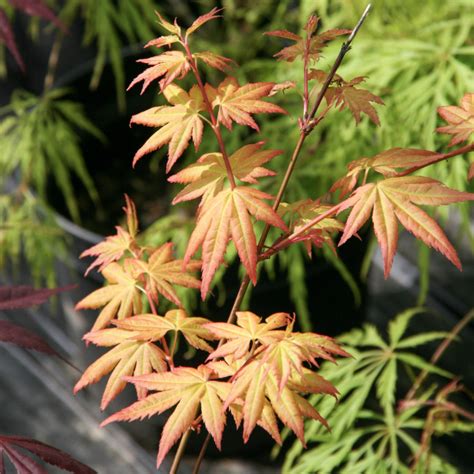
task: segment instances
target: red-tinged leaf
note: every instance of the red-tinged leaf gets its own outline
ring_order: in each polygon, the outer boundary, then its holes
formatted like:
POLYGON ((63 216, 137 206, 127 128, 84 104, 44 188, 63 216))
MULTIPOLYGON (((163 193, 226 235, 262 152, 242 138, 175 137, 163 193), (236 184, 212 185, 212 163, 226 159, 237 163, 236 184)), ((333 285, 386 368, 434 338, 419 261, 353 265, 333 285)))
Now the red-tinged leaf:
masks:
POLYGON ((8 49, 14 58, 16 62, 22 71, 25 72, 26 68, 22 57, 17 46, 12 28, 6 14, 4 10, 0 8, 0 42, 4 42, 8 49))
POLYGON ((389 199, 383 193, 377 192, 375 199, 373 211, 373 217, 374 231, 377 239, 380 245, 384 263, 384 275, 387 279, 391 268, 398 244, 398 224, 393 207, 389 199))
POLYGON ((129 317, 133 314, 140 314, 142 306, 140 290, 138 286, 140 282, 135 278, 132 263, 126 260, 122 266, 117 263, 112 263, 103 269, 102 274, 106 278, 108 285, 93 292, 80 301, 76 305, 76 309, 95 309, 103 307, 92 329, 97 330, 106 327, 113 318, 121 319, 129 317))
POLYGON ((145 48, 151 47, 155 47, 159 48, 173 44, 180 41, 177 35, 168 35, 166 36, 162 36, 152 40, 145 44, 145 48))
MULTIPOLYGON (((96 471, 73 458, 69 454, 54 447, 33 439, 19 436, 12 436, 0 435, 0 459, 2 448, 6 451, 7 455, 14 453, 14 458, 9 458, 15 466, 20 466, 27 469, 29 465, 34 467, 27 471, 23 471, 17 467, 18 472, 24 472, 41 473, 46 471, 32 460, 16 449, 22 448, 37 456, 47 463, 69 472, 76 474, 94 474, 96 471)), ((0 472, 3 472, 1 460, 0 462, 0 472)))
POLYGON ((197 86, 193 86, 188 93, 174 84, 170 84, 164 91, 165 96, 172 106, 165 106, 155 107, 133 116, 130 122, 152 127, 160 127, 135 154, 133 161, 133 166, 143 156, 156 150, 169 143, 168 160, 166 168, 168 172, 187 147, 192 137, 196 150, 198 149, 202 138, 203 124, 199 114, 204 108, 202 96, 197 86))
MULTIPOLYGON (((305 199, 306 200, 297 201, 291 204, 281 203, 279 207, 279 214, 283 217, 290 214, 290 232, 297 232, 318 216, 330 210, 331 206, 323 205, 316 201, 305 199)), ((306 244, 309 256, 311 256, 311 243, 316 247, 321 247, 325 244, 329 245, 334 251, 334 244, 332 238, 333 233, 342 231, 345 228, 343 224, 333 217, 328 217, 323 219, 309 229, 303 234, 292 240, 294 242, 303 242, 306 244)))
MULTIPOLYGON (((227 170, 221 153, 209 153, 200 157, 198 161, 170 177, 167 181, 188 184, 174 199, 173 204, 202 197, 202 204, 209 198, 213 197, 223 190, 224 184, 227 180, 227 170)), ((260 150, 265 142, 257 142, 259 143, 244 146, 239 149, 230 156, 229 159, 233 174, 241 181, 256 184, 259 178, 267 176, 273 176, 275 173, 261 166, 283 152, 279 150, 260 150)))
POLYGON ((147 389, 158 390, 159 392, 137 402, 106 419, 102 425, 115 421, 141 419, 159 414, 177 404, 175 410, 169 417, 163 429, 158 452, 157 464, 158 468, 168 452, 185 431, 192 426, 200 411, 206 428, 212 436, 218 448, 220 448, 222 435, 225 424, 225 416, 223 408, 223 401, 229 392, 229 384, 225 382, 220 382, 213 379, 213 371, 205 366, 201 365, 197 369, 184 367, 179 367, 170 372, 139 377, 128 378, 129 381, 147 389))
POLYGON ((132 238, 136 237, 138 230, 138 219, 135 205, 132 199, 126 194, 124 194, 126 205, 122 208, 126 216, 128 232, 132 238))
POLYGON ((8 0, 12 5, 22 11, 31 16, 38 16, 52 23, 64 32, 66 31, 65 25, 59 20, 51 9, 41 0, 8 0))
MULTIPOLYGON (((74 387, 74 394, 88 385, 98 382, 103 377, 111 372, 101 402, 101 409, 104 410, 113 399, 125 388, 126 384, 124 377, 133 375, 138 376, 155 372, 162 372, 167 370, 166 356, 161 349, 152 343, 125 339, 89 366, 74 387)), ((119 332, 118 339, 124 339, 124 331, 120 329, 107 329, 98 332, 98 336, 93 332, 85 336, 86 340, 106 346, 110 344, 114 331, 119 332), (101 337, 103 331, 107 333, 101 337)), ((141 387, 137 387, 137 395, 140 400, 146 396, 147 390, 141 387)), ((130 339, 135 335, 134 331, 129 331, 130 339)))
POLYGON ((159 294, 163 296, 178 306, 182 306, 173 285, 177 285, 185 287, 198 289, 201 285, 199 280, 191 275, 189 272, 194 272, 200 269, 201 262, 192 260, 186 263, 186 271, 183 270, 183 260, 173 260, 173 243, 166 243, 152 252, 147 262, 139 260, 134 260, 133 264, 134 270, 134 276, 137 278, 143 275, 146 281, 146 289, 149 291, 155 302, 159 302, 159 294))
MULTIPOLYGON (((311 37, 308 52, 307 50, 308 58, 312 61, 317 61, 320 57, 322 49, 326 46, 328 42, 333 40, 339 36, 351 33, 351 30, 341 29, 332 29, 320 34, 312 34, 316 27, 318 21, 317 17, 312 17, 306 27, 307 31, 311 37)), ((284 60, 288 62, 293 62, 295 59, 304 57, 306 48, 306 39, 285 30, 275 30, 264 34, 294 41, 296 43, 286 47, 274 55, 279 60, 284 60)))
POLYGON ((69 285, 64 287, 45 289, 39 289, 27 286, 12 286, 0 287, 0 310, 10 310, 24 308, 42 304, 45 302, 51 297, 61 292, 70 290, 76 287, 76 285, 69 285))
POLYGON ((212 10, 205 14, 198 17, 186 31, 186 37, 190 35, 194 32, 199 28, 209 21, 220 17, 222 16, 218 14, 224 9, 215 7, 212 10))
POLYGON ((208 292, 214 275, 217 269, 223 261, 228 242, 232 236, 238 238, 234 243, 240 258, 253 282, 256 278, 256 246, 254 230, 250 219, 252 215, 257 219, 286 230, 284 222, 263 199, 269 199, 272 197, 253 188, 236 187, 232 189, 223 190, 214 197, 208 200, 199 215, 197 224, 189 240, 184 260, 186 264, 195 252, 202 246, 202 276, 201 295, 204 300, 208 292))
POLYGON ((276 30, 272 31, 263 33, 268 36, 273 36, 291 40, 296 41, 298 41, 302 39, 301 37, 293 33, 286 30, 276 30))
POLYGON ((447 258, 460 270, 462 267, 456 251, 447 238, 440 226, 424 211, 408 202, 399 201, 392 195, 391 197, 392 203, 396 204, 395 209, 396 216, 404 227, 416 237, 422 241, 427 245, 437 250, 447 258))
POLYGON ((262 322, 262 318, 249 311, 236 313, 237 319, 236 324, 222 323, 210 323, 205 326, 217 337, 226 341, 217 349, 209 355, 208 360, 212 359, 229 356, 234 360, 244 358, 250 349, 250 345, 258 343, 263 344, 268 344, 281 333, 275 330, 287 325, 290 319, 289 314, 285 313, 276 313, 266 318, 265 322, 262 322))
POLYGON ((178 26, 176 20, 174 24, 171 23, 166 20, 159 12, 155 11, 155 13, 157 16, 159 25, 169 32, 175 34, 179 36, 181 31, 180 27, 178 26))
POLYGON ((204 52, 194 53, 193 55, 194 59, 203 61, 207 65, 215 69, 217 69, 223 72, 227 72, 235 63, 230 59, 220 55, 214 53, 209 51, 202 51, 204 52))
MULTIPOLYGON (((357 124, 361 121, 361 113, 365 113, 376 125, 380 125, 380 123, 376 110, 370 102, 374 102, 383 105, 384 103, 382 99, 369 91, 355 87, 363 81, 365 77, 357 77, 348 82, 344 81, 339 75, 334 81, 337 85, 328 87, 325 95, 328 105, 332 103, 341 110, 348 108, 352 113, 357 124)), ((317 78, 321 81, 325 80, 326 74, 317 78)))
POLYGON ((440 155, 438 153, 426 150, 416 149, 392 148, 376 155, 372 158, 366 160, 366 166, 387 177, 395 176, 397 172, 396 169, 405 169, 417 166, 425 166, 437 161, 440 155))
POLYGON ((448 146, 453 146, 459 143, 467 140, 474 131, 474 93, 467 93, 462 98, 459 106, 447 106, 438 108, 438 113, 449 125, 437 128, 437 132, 453 135, 453 136, 448 146))
POLYGON ((105 240, 97 244, 81 253, 80 258, 89 257, 97 257, 87 269, 85 273, 85 277, 93 268, 97 267, 100 272, 111 263, 120 260, 124 254, 132 248, 134 241, 130 234, 119 226, 116 226, 117 235, 105 237, 105 240))
POLYGON ((162 91, 176 79, 182 79, 190 71, 190 64, 185 54, 181 51, 167 51, 156 56, 138 60, 136 61, 150 66, 146 70, 133 79, 127 89, 128 90, 143 80, 141 95, 153 81, 158 80, 162 91))
POLYGON ((42 338, 29 330, 8 321, 0 320, 0 342, 4 342, 13 344, 22 348, 37 351, 45 354, 57 356, 61 358, 60 354, 56 351, 42 338))
POLYGON ((397 245, 398 229, 397 218, 404 227, 427 245, 434 248, 444 255, 457 267, 461 266, 456 252, 439 226, 430 216, 415 205, 440 205, 469 200, 474 200, 474 194, 462 192, 448 188, 438 181, 428 178, 416 176, 403 176, 384 179, 376 184, 367 184, 357 189, 340 207, 340 211, 352 207, 339 245, 341 245, 357 232, 368 219, 372 213, 376 237, 381 247, 384 260, 384 270, 386 278, 390 271, 397 245))
POLYGON ((189 344, 198 349, 210 352, 214 349, 205 341, 217 339, 210 330, 205 326, 210 321, 201 317, 194 317, 188 316, 184 310, 171 310, 166 313, 164 317, 152 314, 145 314, 136 316, 120 321, 113 322, 117 327, 134 332, 133 339, 144 341, 157 341, 170 331, 181 332, 189 344))
POLYGON ((470 168, 469 166, 468 176, 468 180, 472 180, 474 176, 474 163, 471 163, 470 168))
POLYGON ((47 474, 47 471, 38 463, 34 460, 27 456, 23 453, 17 450, 13 447, 9 445, 3 445, 1 453, 5 452, 5 453, 10 460, 17 473, 22 473, 28 474, 32 473, 37 474, 47 474))
POLYGON ((258 131, 259 127, 250 114, 259 113, 286 113, 286 111, 279 106, 259 99, 264 97, 268 97, 276 83, 269 82, 251 83, 240 86, 235 78, 231 77, 226 77, 216 89, 206 84, 206 90, 212 101, 212 107, 218 107, 218 121, 230 130, 233 122, 251 127, 258 131))
POLYGON ((339 245, 343 244, 361 228, 369 218, 373 208, 377 192, 377 187, 373 184, 367 184, 357 189, 341 208, 340 211, 341 212, 350 207, 354 207, 353 208, 346 222, 343 234, 340 240, 339 245))

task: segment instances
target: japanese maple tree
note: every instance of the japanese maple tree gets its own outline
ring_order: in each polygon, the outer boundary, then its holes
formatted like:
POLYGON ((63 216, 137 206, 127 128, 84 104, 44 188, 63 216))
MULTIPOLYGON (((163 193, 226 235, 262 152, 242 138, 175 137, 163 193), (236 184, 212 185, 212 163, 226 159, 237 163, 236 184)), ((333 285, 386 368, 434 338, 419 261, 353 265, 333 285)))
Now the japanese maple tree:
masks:
MULTIPOLYGON (((303 84, 263 82, 240 84, 232 74, 233 61, 208 51, 194 51, 192 39, 198 29, 221 15, 217 8, 196 19, 187 30, 157 14, 165 35, 146 44, 166 51, 142 61, 147 67, 129 86, 142 83, 142 91, 156 83, 167 103, 132 116, 131 123, 156 129, 132 159, 134 164, 159 148, 168 147, 167 173, 173 172, 168 181, 184 185, 172 203, 197 200, 195 225, 184 254, 175 259, 171 242, 154 249, 140 244, 135 206, 127 195, 126 201, 127 228, 117 227, 117 232, 81 255, 96 257, 88 271, 96 267, 108 284, 85 297, 76 307, 102 310, 85 340, 109 350, 87 369, 75 386, 75 392, 108 376, 101 407, 105 408, 129 383, 135 385, 138 401, 107 418, 102 424, 151 417, 173 409, 163 429, 158 452, 158 467, 178 439, 181 444, 170 472, 176 472, 190 432, 202 425, 209 433, 194 470, 198 470, 210 436, 220 449, 223 431, 230 414, 246 443, 256 426, 263 428, 277 443, 281 443, 280 425, 288 426, 304 444, 303 420, 310 417, 328 426, 332 420, 325 420, 304 397, 311 393, 337 396, 337 388, 318 374, 318 361, 349 356, 331 337, 294 330, 295 315, 283 313, 262 316, 239 309, 249 284, 258 284, 258 262, 301 242, 311 256, 312 247, 328 246, 336 252, 334 240, 340 232, 339 246, 357 234, 367 221, 371 220, 384 258, 385 276, 389 275, 396 249, 400 224, 428 246, 435 248, 460 269, 458 254, 438 224, 421 206, 436 206, 474 199, 474 194, 452 190, 439 181, 413 174, 424 167, 474 149, 471 144, 445 154, 426 150, 395 148, 352 161, 346 175, 337 180, 325 196, 289 203, 282 201, 303 144, 317 125, 331 112, 349 110, 357 123, 366 115, 376 125, 380 124, 376 107, 384 102, 362 86, 362 76, 346 80, 335 74, 369 11, 369 6, 353 30, 318 31, 318 18, 311 15, 301 35, 280 29, 267 34, 290 43, 274 56, 293 65, 300 59, 303 67, 303 84), (276 196, 269 195, 256 187, 262 179, 280 179, 267 166, 281 151, 269 148, 261 139, 234 149, 227 148, 221 128, 247 127, 258 134, 258 114, 281 114, 287 112, 273 101, 283 90, 300 87, 303 109, 297 123, 301 132, 276 196), (245 274, 226 323, 213 322, 212 313, 203 317, 185 313, 175 287, 199 288, 203 300, 209 297, 216 272, 223 264, 229 245, 234 245, 245 274), (197 157, 194 163, 179 170, 179 160, 192 141, 197 154, 205 126, 215 134, 216 150, 197 157), (194 349, 208 353, 206 361, 197 367, 176 366, 176 350, 180 336, 194 349), (330 71, 315 68, 325 46, 341 36, 345 40, 330 71), (225 77, 217 84, 205 83, 202 69, 215 68, 225 77), (162 297, 177 307, 162 315, 156 310, 162 297), (176 83, 191 76, 195 83, 187 90, 176 83), (280 233, 272 244, 266 240, 272 227, 280 233), (263 232, 258 236, 255 221, 264 222, 263 232)), ((474 130, 473 94, 466 94, 459 107, 442 107, 439 114, 450 124, 438 130, 453 135, 452 146, 466 139, 474 130)))

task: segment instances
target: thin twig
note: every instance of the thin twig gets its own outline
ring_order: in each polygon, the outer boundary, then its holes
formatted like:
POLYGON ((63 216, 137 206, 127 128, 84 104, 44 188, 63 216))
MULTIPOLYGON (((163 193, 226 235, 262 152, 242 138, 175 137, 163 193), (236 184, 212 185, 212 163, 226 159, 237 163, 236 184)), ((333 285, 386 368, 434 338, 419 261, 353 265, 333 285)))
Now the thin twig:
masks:
POLYGON ((186 447, 187 441, 190 435, 191 431, 189 428, 184 434, 180 441, 177 452, 176 452, 172 465, 170 469, 169 474, 176 474, 185 449, 186 447))
POLYGON ((227 175, 232 189, 236 188, 236 183, 230 162, 222 136, 219 123, 215 115, 205 87, 200 76, 198 68, 195 60, 190 49, 186 39, 183 38, 183 43, 188 59, 190 65, 197 82, 199 88, 205 104, 207 112, 209 113, 212 125, 212 130, 216 136, 226 169, 227 175))
MULTIPOLYGON (((281 183, 273 206, 273 210, 277 211, 287 187, 290 178, 294 170, 295 166, 303 145, 306 138, 315 127, 319 121, 314 119, 324 96, 333 78, 345 55, 349 50, 352 42, 368 14, 371 8, 371 4, 368 4, 362 15, 348 39, 342 46, 334 64, 322 87, 310 113, 307 117, 303 117, 303 128, 291 157, 289 164, 284 177, 281 183)), ((241 284, 226 322, 232 324, 235 320, 235 315, 241 304, 250 282, 248 275, 244 275, 241 284)), ((210 434, 208 434, 202 446, 194 469, 193 474, 198 474, 200 464, 205 454, 210 438, 210 434)), ((259 241, 257 249, 260 254, 265 245, 265 241, 268 235, 270 229, 270 225, 266 224, 259 241)), ((223 343, 222 339, 219 346, 223 343)))
POLYGON ((396 174, 396 177, 402 177, 417 171, 427 166, 443 161, 452 157, 464 154, 469 152, 474 151, 474 143, 473 143, 446 153, 441 154, 440 153, 436 159, 426 164, 420 165, 415 166, 396 174))
MULTIPOLYGON (((474 309, 472 309, 456 324, 450 332, 448 336, 442 341, 434 353, 430 361, 430 362, 434 366, 454 339, 462 330, 474 317, 474 309)), ((423 370, 417 377, 414 382, 412 386, 405 397, 404 401, 408 401, 412 400, 415 396, 417 391, 428 375, 428 370, 423 370)))
POLYGON ((63 37, 63 33, 59 32, 56 35, 53 45, 51 49, 48 62, 47 71, 44 81, 43 91, 46 92, 53 86, 55 74, 59 58, 59 54, 63 37))

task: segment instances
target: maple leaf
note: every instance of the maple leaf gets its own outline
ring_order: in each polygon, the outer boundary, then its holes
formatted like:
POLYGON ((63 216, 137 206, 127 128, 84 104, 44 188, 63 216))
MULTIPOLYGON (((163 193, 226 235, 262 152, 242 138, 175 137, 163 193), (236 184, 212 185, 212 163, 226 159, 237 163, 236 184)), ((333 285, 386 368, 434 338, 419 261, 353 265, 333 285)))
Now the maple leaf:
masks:
MULTIPOLYGON (((182 79, 189 71, 191 67, 185 54, 181 51, 167 51, 156 56, 137 60, 139 62, 151 66, 133 79, 127 89, 128 90, 141 81, 143 81, 141 92, 142 95, 149 85, 155 80, 159 80, 159 85, 162 92, 176 79, 182 79)), ((154 43, 148 43, 148 46, 162 46, 158 40, 154 43)))
POLYGON ((197 85, 193 86, 188 93, 175 84, 171 84, 164 89, 164 96, 173 106, 157 106, 132 116, 131 122, 151 127, 162 127, 154 133, 136 153, 133 160, 133 166, 144 155, 154 151, 169 143, 168 159, 166 170, 168 172, 187 147, 191 137, 197 151, 201 141, 203 130, 203 123, 199 113, 204 109, 202 96, 197 85))
POLYGON ((438 113, 449 125, 437 128, 437 132, 453 135, 453 136, 448 146, 452 146, 467 140, 474 131, 474 93, 466 93, 460 101, 460 106, 444 106, 438 108, 438 113))
MULTIPOLYGON (((224 161, 221 153, 209 153, 202 156, 194 163, 169 178, 168 181, 182 183, 187 185, 173 200, 173 204, 202 197, 204 201, 215 196, 224 189, 224 185, 227 179, 227 173, 224 161)), ((260 150, 265 142, 257 142, 259 143, 246 145, 240 148, 229 157, 230 164, 233 174, 241 181, 249 183, 256 184, 259 178, 269 176, 275 176, 274 172, 267 169, 261 166, 282 153, 280 150, 260 150)))
POLYGON ((215 340, 216 338, 210 330, 205 325, 210 321, 204 318, 188 316, 184 310, 178 309, 167 311, 164 317, 152 314, 147 314, 139 315, 120 321, 113 321, 113 324, 120 328, 135 332, 132 339, 144 341, 156 341, 162 338, 170 331, 182 333, 188 343, 195 348, 209 352, 214 350, 205 340, 215 340))
POLYGON ((18 473, 29 473, 42 474, 47 472, 44 468, 33 459, 26 455, 23 450, 35 455, 47 463, 69 472, 76 474, 96 474, 95 470, 71 457, 69 454, 54 447, 33 439, 20 436, 14 436, 0 435, 0 473, 6 473, 3 462, 3 455, 6 455, 18 473))
POLYGON ((382 152, 371 158, 363 158, 350 162, 348 166, 348 173, 343 177, 336 181, 331 188, 330 193, 340 189, 340 199, 353 191, 357 184, 359 176, 363 172, 365 176, 372 170, 386 177, 394 177, 401 170, 419 166, 425 166, 437 161, 440 155, 434 152, 420 149, 400 148, 396 147, 382 152))
POLYGON ((48 300, 51 297, 61 292, 70 290, 76 287, 76 285, 69 285, 64 287, 54 288, 35 288, 27 286, 0 286, 0 310, 8 310, 24 308, 42 304, 48 300))
POLYGON ((223 261, 229 239, 232 238, 240 258, 251 280, 255 285, 256 279, 257 249, 255 234, 251 220, 251 215, 268 224, 287 230, 283 221, 263 199, 273 199, 270 195, 252 188, 238 186, 233 189, 227 189, 220 192, 206 203, 206 207, 200 212, 195 229, 190 237, 184 259, 186 264, 202 245, 202 276, 201 295, 204 299, 209 290, 212 279, 218 267, 223 261))
POLYGON ((205 427, 212 436, 217 447, 221 448, 222 433, 225 426, 226 418, 223 408, 223 401, 227 396, 230 386, 227 382, 218 381, 213 378, 214 372, 203 364, 197 368, 179 367, 170 372, 139 377, 128 377, 126 380, 148 390, 158 391, 107 418, 101 425, 102 426, 114 421, 133 420, 141 419, 162 413, 177 404, 176 408, 164 425, 160 441, 157 459, 157 467, 159 467, 170 449, 183 434, 194 425, 200 411, 205 427))
POLYGON ((269 97, 276 83, 268 82, 251 83, 241 86, 235 78, 229 76, 222 81, 217 88, 215 88, 206 83, 206 91, 213 107, 218 107, 218 121, 231 131, 233 122, 248 126, 258 131, 259 127, 250 114, 259 113, 288 113, 278 105, 260 100, 263 97, 269 97))
MULTIPOLYGON (((113 328, 115 329, 106 329, 90 332, 84 335, 83 339, 102 347, 116 346, 102 356, 88 367, 74 387, 74 394, 88 385, 98 382, 103 377, 111 372, 101 400, 101 409, 104 410, 108 405, 126 386, 125 376, 135 375, 136 376, 148 374, 154 371, 163 372, 168 369, 165 353, 152 342, 132 340, 137 334, 133 331, 113 328)), ((136 386, 138 399, 143 399, 147 393, 146 388, 136 386)))
MULTIPOLYGON (((339 107, 340 111, 347 107, 351 112, 357 124, 361 121, 361 113, 365 113, 376 125, 380 125, 380 121, 377 114, 376 110, 370 102, 373 102, 384 105, 383 100, 379 97, 367 90, 355 87, 364 81, 365 77, 360 76, 355 78, 350 81, 344 81, 341 76, 336 75, 332 81, 325 94, 328 105, 334 103, 335 107, 339 107)), ((316 79, 322 84, 326 80, 327 74, 320 70, 312 70, 309 75, 309 79, 316 79)))
POLYGON ((101 271, 107 281, 108 285, 93 292, 77 303, 75 308, 78 310, 83 309, 95 309, 103 307, 95 323, 92 328, 93 331, 106 327, 112 319, 116 318, 121 319, 129 317, 133 314, 139 314, 142 308, 141 297, 141 293, 138 286, 138 282, 134 276, 133 268, 133 264, 130 260, 126 260, 122 266, 115 262, 108 265, 101 271))
MULTIPOLYGON (((312 20, 311 25, 307 25, 307 33, 311 36, 308 53, 309 60, 316 61, 319 59, 322 49, 326 46, 328 42, 342 35, 350 34, 352 30, 344 29, 334 29, 328 30, 320 34, 314 35, 313 33, 317 26, 319 19, 313 16, 310 20, 312 20)), ((266 32, 265 35, 277 37, 296 42, 295 44, 286 47, 274 55, 279 60, 284 60, 288 62, 292 62, 299 57, 303 57, 305 53, 305 47, 306 39, 300 36, 286 30, 273 30, 275 31, 266 32)))
POLYGON ((8 321, 0 320, 0 342, 10 343, 22 348, 37 351, 49 355, 53 355, 62 358, 62 356, 49 345, 43 338, 23 327, 8 321))
POLYGON ((195 60, 201 60, 207 65, 215 69, 217 69, 223 72, 227 72, 235 63, 230 59, 212 52, 208 51, 204 51, 196 53, 192 55, 195 60))
MULTIPOLYGON (((178 306, 182 305, 175 290, 172 285, 178 285, 190 288, 200 288, 201 285, 199 280, 183 270, 183 260, 173 260, 173 243, 166 243, 152 252, 147 262, 135 259, 131 262, 134 277, 138 278, 143 274, 146 279, 146 289, 149 290, 154 301, 158 303, 158 295, 161 294, 166 298, 174 303, 178 306)), ((186 267, 187 271, 191 272, 199 270, 202 262, 193 260, 186 263, 186 267)))
MULTIPOLYGON (((289 204, 285 203, 281 203, 279 207, 279 213, 282 217, 287 214, 291 214, 291 221, 290 226, 291 232, 297 232, 320 214, 327 212, 331 207, 309 199, 305 199, 289 204)), ((344 226, 341 222, 331 216, 323 219, 292 241, 293 242, 303 242, 307 251, 309 256, 311 256, 312 250, 312 244, 316 247, 321 247, 326 243, 331 249, 335 251, 332 234, 343 230, 344 226)))
POLYGON ((4 10, 0 8, 0 42, 4 43, 14 58, 20 69, 24 72, 26 71, 26 67, 15 40, 13 30, 6 14, 4 10))
POLYGON ((8 0, 12 5, 22 11, 31 16, 38 16, 52 23, 64 32, 66 32, 66 29, 63 23, 59 20, 51 9, 41 0, 8 0))
POLYGON ((116 235, 107 237, 104 241, 95 245, 81 253, 80 258, 91 256, 97 257, 91 265, 86 269, 85 276, 94 268, 99 266, 98 270, 101 271, 112 262, 120 260, 124 254, 128 251, 133 253, 138 250, 135 240, 138 228, 138 224, 135 205, 128 195, 125 195, 126 205, 123 209, 126 215, 127 221, 128 232, 119 226, 116 226, 116 235))
POLYGON ((415 205, 442 205, 474 199, 474 194, 463 192, 448 188, 438 181, 430 178, 414 176, 388 178, 375 184, 371 183, 358 188, 342 205, 339 212, 352 207, 346 222, 343 234, 339 243, 341 245, 357 232, 369 218, 371 213, 376 237, 380 245, 384 261, 384 273, 387 278, 391 268, 398 241, 398 220, 410 232, 427 245, 434 248, 444 255, 457 267, 461 269, 461 264, 455 250, 438 224, 425 212, 415 205))
POLYGON ((220 8, 215 7, 207 13, 198 17, 186 31, 186 38, 199 28, 209 21, 216 19, 222 16, 218 14, 224 10, 220 8))
MULTIPOLYGON (((302 397, 287 386, 279 388, 278 381, 269 364, 263 364, 254 359, 238 372, 237 376, 233 383, 228 396, 225 400, 224 410, 239 399, 243 399, 242 415, 244 424, 243 429, 243 440, 247 442, 254 428, 262 419, 265 406, 269 403, 280 420, 293 431, 304 445, 304 417, 311 417, 327 425, 325 421, 317 411, 302 397)), ((317 393, 325 393, 334 394, 334 388, 326 389, 328 382, 320 385, 317 393)))
POLYGON ((285 313, 275 313, 266 318, 265 322, 262 322, 262 318, 249 311, 236 312, 236 324, 222 323, 210 323, 205 326, 218 338, 225 341, 221 346, 209 355, 208 360, 229 356, 233 360, 242 359, 249 351, 251 345, 257 343, 266 344, 273 340, 277 333, 275 329, 286 326, 289 320, 289 314, 285 313))

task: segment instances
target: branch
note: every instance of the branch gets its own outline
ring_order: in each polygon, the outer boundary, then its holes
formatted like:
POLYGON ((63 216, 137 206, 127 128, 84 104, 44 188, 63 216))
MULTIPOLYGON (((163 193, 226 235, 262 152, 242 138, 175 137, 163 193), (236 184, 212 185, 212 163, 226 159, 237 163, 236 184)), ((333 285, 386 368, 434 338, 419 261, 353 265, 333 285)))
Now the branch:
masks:
POLYGON ((212 130, 216 136, 223 159, 232 190, 236 187, 236 183, 229 159, 222 136, 219 123, 215 116, 212 105, 207 94, 206 90, 199 73, 198 67, 187 42, 188 39, 182 38, 182 43, 185 49, 190 65, 195 77, 202 96, 208 113, 209 113, 212 125, 212 130))
MULTIPOLYGON (((434 366, 454 339, 462 330, 474 317, 474 309, 470 310, 453 328, 450 332, 448 336, 443 340, 436 350, 431 359, 430 362, 434 366)), ((403 402, 412 400, 415 396, 417 391, 426 378, 428 374, 428 370, 423 370, 417 377, 414 382, 404 399, 403 402)))
POLYGON ((474 151, 474 143, 473 143, 440 155, 433 161, 427 164, 415 166, 397 174, 396 173, 396 177, 400 177, 405 176, 412 173, 431 165, 445 160, 455 156, 461 155, 469 152, 474 151))
MULTIPOLYGON (((324 96, 332 80, 344 57, 349 50, 352 42, 361 27, 371 8, 371 4, 369 3, 363 13, 348 39, 342 46, 338 55, 325 82, 322 87, 310 113, 307 117, 303 116, 303 125, 300 136, 291 157, 284 177, 281 183, 273 205, 273 210, 277 211, 287 187, 290 178, 292 174, 306 137, 310 134, 319 121, 314 119, 324 96)), ((228 317, 227 323, 232 324, 235 320, 235 315, 241 304, 250 282, 248 275, 244 275, 241 284, 228 317)), ((210 434, 208 434, 202 446, 194 469, 193 474, 198 474, 201 461, 204 457, 210 438, 210 434)), ((257 248, 258 253, 263 257, 261 253, 270 229, 270 225, 266 224, 259 241, 257 248)), ((217 347, 220 347, 224 342, 222 339, 217 347)))

